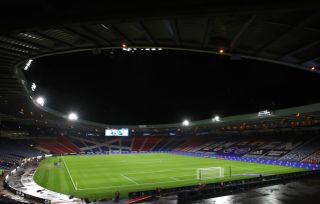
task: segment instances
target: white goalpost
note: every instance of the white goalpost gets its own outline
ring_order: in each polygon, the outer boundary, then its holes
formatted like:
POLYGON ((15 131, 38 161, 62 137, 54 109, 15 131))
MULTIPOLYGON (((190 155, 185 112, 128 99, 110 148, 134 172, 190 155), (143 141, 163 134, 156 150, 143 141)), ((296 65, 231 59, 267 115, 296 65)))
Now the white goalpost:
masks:
POLYGON ((198 168, 197 171, 197 179, 200 180, 206 180, 211 179, 220 178, 224 177, 224 168, 222 167, 209 167, 207 168, 198 168))

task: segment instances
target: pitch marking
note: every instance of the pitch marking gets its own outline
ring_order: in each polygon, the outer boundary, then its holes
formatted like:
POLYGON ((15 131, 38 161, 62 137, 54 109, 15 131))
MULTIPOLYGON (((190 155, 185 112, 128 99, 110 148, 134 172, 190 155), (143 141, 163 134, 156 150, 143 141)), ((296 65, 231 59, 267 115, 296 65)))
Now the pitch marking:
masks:
POLYGON ((69 176, 72 182, 73 186, 75 190, 79 190, 78 189, 75 184, 69 170, 67 165, 66 165, 65 161, 63 157, 61 157, 63 162, 65 166, 69 176))
POLYGON ((136 184, 137 185, 139 185, 139 183, 138 183, 132 179, 123 174, 120 174, 122 177, 136 184))

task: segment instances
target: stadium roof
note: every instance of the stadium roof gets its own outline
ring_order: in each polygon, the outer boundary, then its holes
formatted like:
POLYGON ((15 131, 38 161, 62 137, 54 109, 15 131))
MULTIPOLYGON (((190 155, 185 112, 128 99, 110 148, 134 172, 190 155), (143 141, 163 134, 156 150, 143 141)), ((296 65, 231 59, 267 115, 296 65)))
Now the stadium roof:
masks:
MULTIPOLYGON (((29 59, 35 59, 44 56, 89 50, 96 52, 105 49, 122 48, 122 45, 133 48, 157 48, 196 51, 217 54, 223 49, 225 55, 236 58, 247 58, 281 64, 313 72, 319 73, 320 58, 319 54, 320 46, 320 23, 319 1, 298 2, 288 1, 243 1, 229 0, 221 1, 168 1, 164 0, 146 4, 142 1, 117 1, 110 4, 103 2, 95 4, 88 1, 53 2, 32 0, 26 2, 12 1, 1 2, 2 11, 11 11, 1 13, 0 58, 0 112, 10 115, 15 115, 23 107, 24 116, 30 113, 38 114, 40 118, 47 113, 39 111, 32 100, 31 86, 27 82, 22 71, 29 59)), ((47 117, 56 117, 50 113, 47 117)))

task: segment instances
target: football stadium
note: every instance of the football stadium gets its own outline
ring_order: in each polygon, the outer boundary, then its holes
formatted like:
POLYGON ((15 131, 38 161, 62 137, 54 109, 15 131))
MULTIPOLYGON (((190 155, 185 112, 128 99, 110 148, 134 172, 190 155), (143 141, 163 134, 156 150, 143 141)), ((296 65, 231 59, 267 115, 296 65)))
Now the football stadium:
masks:
POLYGON ((316 203, 320 198, 320 54, 320 23, 319 2, 265 1, 260 2, 227 0, 222 2, 201 0, 197 1, 154 1, 151 5, 141 1, 92 2, 88 1, 55 2, 30 0, 25 2, 13 1, 1 2, 0 58, 0 203, 70 203, 121 204, 144 203, 202 203, 316 203))

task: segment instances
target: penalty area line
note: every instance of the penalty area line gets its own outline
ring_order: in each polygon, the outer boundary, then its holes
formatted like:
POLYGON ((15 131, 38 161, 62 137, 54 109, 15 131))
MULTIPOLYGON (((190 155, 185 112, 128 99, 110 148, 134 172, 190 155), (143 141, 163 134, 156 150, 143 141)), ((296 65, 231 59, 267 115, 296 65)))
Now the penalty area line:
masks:
POLYGON ((127 180, 132 182, 136 184, 137 185, 139 185, 139 183, 138 183, 132 179, 123 174, 120 174, 121 176, 127 180))

